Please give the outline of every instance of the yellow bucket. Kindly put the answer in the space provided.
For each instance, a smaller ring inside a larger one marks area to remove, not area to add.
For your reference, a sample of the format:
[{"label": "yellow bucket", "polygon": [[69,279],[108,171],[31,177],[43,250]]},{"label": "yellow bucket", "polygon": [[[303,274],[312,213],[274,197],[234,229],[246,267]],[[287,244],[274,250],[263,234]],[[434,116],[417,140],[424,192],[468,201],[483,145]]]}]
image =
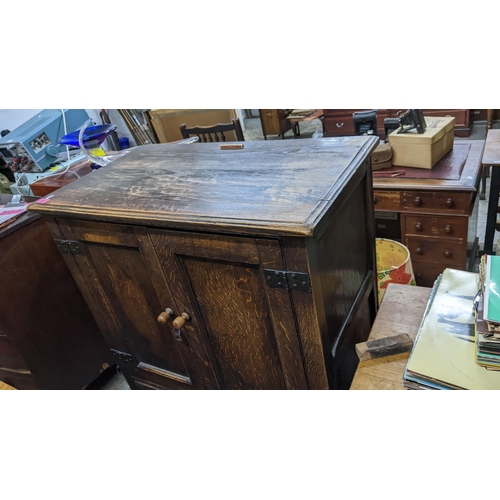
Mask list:
[{"label": "yellow bucket", "polygon": [[410,253],[407,247],[398,242],[389,239],[377,238],[376,243],[377,284],[378,288],[378,298],[379,306],[382,301],[386,289],[389,283],[416,285],[416,283],[411,262]]}]

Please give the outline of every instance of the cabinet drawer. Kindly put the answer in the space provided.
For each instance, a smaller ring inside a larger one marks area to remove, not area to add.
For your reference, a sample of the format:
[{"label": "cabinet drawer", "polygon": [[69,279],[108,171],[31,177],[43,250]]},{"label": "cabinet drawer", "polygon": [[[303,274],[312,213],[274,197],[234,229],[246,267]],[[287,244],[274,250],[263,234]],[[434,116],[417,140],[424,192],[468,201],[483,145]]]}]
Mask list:
[{"label": "cabinet drawer", "polygon": [[417,286],[429,287],[433,286],[437,276],[438,276],[447,268],[451,268],[460,269],[460,267],[455,267],[448,265],[440,263],[436,263],[421,261],[412,262],[412,266],[414,273]]},{"label": "cabinet drawer", "polygon": [[431,236],[438,237],[467,239],[468,218],[462,217],[434,217],[418,215],[404,215],[405,227],[405,231],[407,235],[426,236]]},{"label": "cabinet drawer", "polygon": [[375,210],[396,211],[400,210],[400,205],[401,193],[397,191],[382,191],[374,190],[374,202]]},{"label": "cabinet drawer", "polygon": [[335,136],[354,135],[354,126],[351,113],[351,115],[345,115],[338,118],[324,118],[325,132],[326,136]]},{"label": "cabinet drawer", "polygon": [[403,210],[415,212],[425,212],[448,213],[469,214],[470,204],[470,193],[430,192],[408,191],[403,193],[402,205]]},{"label": "cabinet drawer", "polygon": [[459,240],[450,240],[438,238],[431,238],[411,236],[406,236],[406,245],[410,252],[412,262],[423,261],[446,264],[446,266],[466,266],[467,244]]}]

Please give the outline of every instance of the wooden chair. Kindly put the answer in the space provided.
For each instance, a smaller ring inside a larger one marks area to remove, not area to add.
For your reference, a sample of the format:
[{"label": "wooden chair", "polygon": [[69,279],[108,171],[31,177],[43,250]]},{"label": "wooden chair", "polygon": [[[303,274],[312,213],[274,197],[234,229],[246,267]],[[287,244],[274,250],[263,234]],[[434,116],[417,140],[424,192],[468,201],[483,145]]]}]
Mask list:
[{"label": "wooden chair", "polygon": [[234,118],[231,123],[220,123],[215,125],[205,126],[196,126],[188,127],[184,124],[179,125],[181,133],[184,139],[187,139],[193,136],[197,136],[200,142],[226,142],[225,132],[234,131],[237,141],[245,141],[244,136],[239,119],[238,118]]}]

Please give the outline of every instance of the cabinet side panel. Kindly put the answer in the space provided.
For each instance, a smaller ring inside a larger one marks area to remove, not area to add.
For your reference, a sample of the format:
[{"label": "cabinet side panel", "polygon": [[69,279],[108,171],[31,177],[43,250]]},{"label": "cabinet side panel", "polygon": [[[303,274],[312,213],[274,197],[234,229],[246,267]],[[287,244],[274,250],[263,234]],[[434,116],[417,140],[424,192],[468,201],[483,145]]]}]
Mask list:
[{"label": "cabinet side panel", "polygon": [[[375,295],[374,252],[374,240],[373,233],[370,229],[373,225],[373,207],[367,207],[368,198],[364,181],[354,186],[351,184],[342,194],[342,199],[338,200],[337,211],[331,214],[331,223],[318,242],[318,267],[320,271],[329,343],[326,347],[327,366],[334,362],[334,366],[342,365],[345,369],[349,364],[341,360],[331,360],[331,349],[335,346],[353,344],[358,339],[365,340],[368,336],[375,313],[373,304]],[[355,301],[368,301],[368,320],[356,321],[349,316],[367,308]],[[335,381],[339,379],[338,375],[331,379],[333,388],[345,388],[346,381],[339,387]],[[335,357],[342,356],[345,350],[336,349]],[[345,381],[349,378],[346,372]],[[332,377],[332,371],[328,374]]]}]

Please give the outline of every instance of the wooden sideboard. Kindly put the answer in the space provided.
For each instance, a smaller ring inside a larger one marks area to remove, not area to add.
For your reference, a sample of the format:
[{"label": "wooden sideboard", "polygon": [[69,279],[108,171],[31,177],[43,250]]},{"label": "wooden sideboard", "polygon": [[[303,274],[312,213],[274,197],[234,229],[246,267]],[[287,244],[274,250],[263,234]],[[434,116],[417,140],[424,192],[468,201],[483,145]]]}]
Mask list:
[{"label": "wooden sideboard", "polygon": [[[82,389],[92,383],[109,366],[113,364],[113,359],[94,319],[67,267],[48,229],[39,215],[31,212],[23,215],[14,222],[0,230],[0,289],[2,293],[0,304],[0,380],[18,389]],[[0,203],[4,204],[10,201],[13,195],[0,195]]]},{"label": "wooden sideboard", "polygon": [[370,155],[379,140],[372,137],[346,137],[321,140],[305,139],[299,141],[249,141],[239,150],[221,150],[219,144],[159,145],[136,147],[126,156],[55,193],[49,203],[31,207],[43,215],[55,239],[74,250],[63,255],[131,387],[137,389],[348,389],[358,363],[354,345],[367,339],[377,308],[374,213]]},{"label": "wooden sideboard", "polygon": [[431,287],[438,275],[447,267],[469,271],[473,270],[478,250],[477,225],[478,209],[477,197],[482,167],[481,161],[485,141],[474,140],[456,140],[453,150],[440,161],[432,170],[412,169],[405,169],[405,175],[398,177],[378,177],[374,171],[374,199],[377,222],[377,236],[398,239],[409,248],[417,285]]},{"label": "wooden sideboard", "polygon": [[[360,109],[324,109],[324,126],[325,136],[330,137],[349,135],[354,135],[354,127],[352,113],[358,111],[367,111]],[[452,116],[456,118],[455,127],[455,135],[462,137],[469,137],[472,124],[470,109],[451,109],[439,110],[423,109],[424,116]],[[395,117],[402,111],[407,111],[404,109],[377,109],[377,134],[383,139],[385,139],[384,118]]]}]

